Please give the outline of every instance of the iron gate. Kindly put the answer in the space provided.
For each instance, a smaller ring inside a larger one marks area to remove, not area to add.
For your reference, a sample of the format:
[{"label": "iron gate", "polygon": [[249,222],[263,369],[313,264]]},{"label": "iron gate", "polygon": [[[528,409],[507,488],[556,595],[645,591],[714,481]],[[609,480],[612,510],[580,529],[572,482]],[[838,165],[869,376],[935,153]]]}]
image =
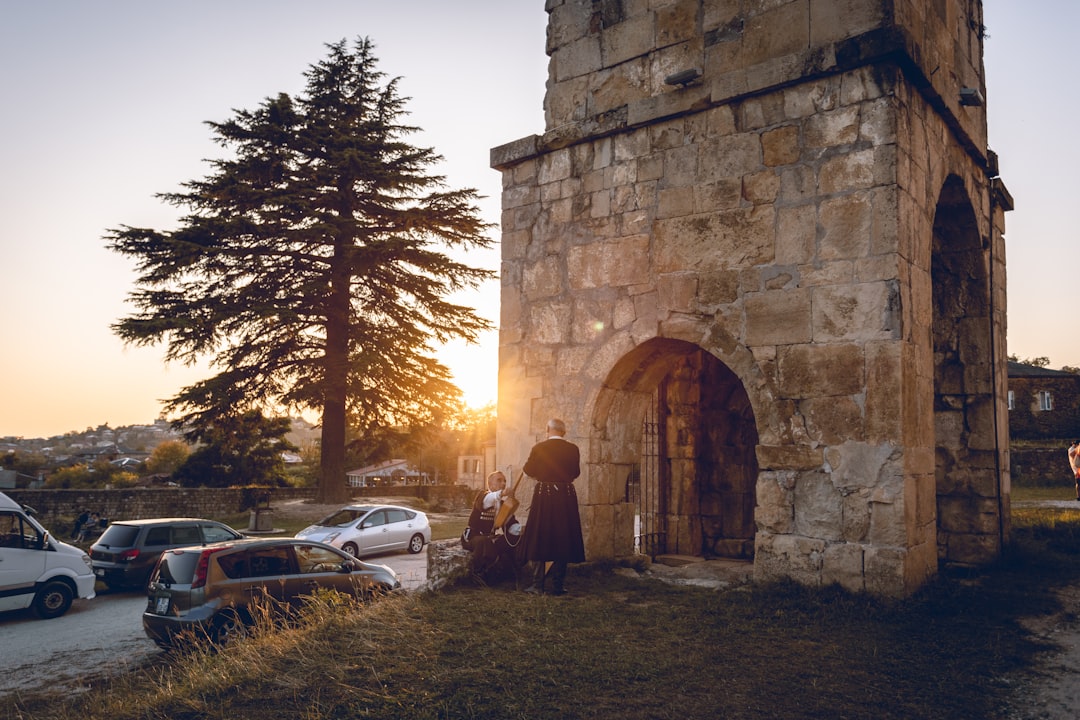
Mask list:
[{"label": "iron gate", "polygon": [[628,484],[628,500],[636,505],[634,546],[636,554],[646,554],[653,558],[666,553],[667,531],[667,510],[669,491],[668,464],[666,458],[666,407],[664,387],[662,383],[657,389],[642,421],[641,448],[641,458]]}]

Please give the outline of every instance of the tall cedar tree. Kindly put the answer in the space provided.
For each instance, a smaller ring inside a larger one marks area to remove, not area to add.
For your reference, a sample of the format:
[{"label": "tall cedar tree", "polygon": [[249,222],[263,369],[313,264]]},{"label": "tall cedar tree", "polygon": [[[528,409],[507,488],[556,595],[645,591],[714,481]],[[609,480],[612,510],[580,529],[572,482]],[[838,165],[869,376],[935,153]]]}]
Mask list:
[{"label": "tall cedar tree", "polygon": [[235,158],[211,161],[214,170],[206,179],[184,183],[185,192],[158,194],[167,202],[190,210],[173,232],[123,226],[105,235],[109,248],[136,259],[140,276],[128,300],[139,310],[111,326],[122,339],[141,346],[167,342],[166,360],[191,363],[208,356],[218,374],[183,389],[165,405],[189,426],[209,428],[250,409],[292,408],[321,410],[320,501],[337,503],[346,500],[344,457],[347,429],[362,435],[367,428],[422,423],[457,404],[461,396],[446,367],[433,357],[436,344],[455,338],[474,339],[492,325],[469,307],[448,302],[451,294],[495,276],[492,271],[470,267],[447,253],[491,246],[490,226],[479,219],[475,189],[450,190],[429,168],[443,159],[431,149],[413,147],[402,139],[419,129],[401,123],[405,99],[378,68],[370,39],[328,45],[329,57],[307,69],[305,91],[295,99],[283,93],[223,123],[208,122],[219,145],[235,152]]}]

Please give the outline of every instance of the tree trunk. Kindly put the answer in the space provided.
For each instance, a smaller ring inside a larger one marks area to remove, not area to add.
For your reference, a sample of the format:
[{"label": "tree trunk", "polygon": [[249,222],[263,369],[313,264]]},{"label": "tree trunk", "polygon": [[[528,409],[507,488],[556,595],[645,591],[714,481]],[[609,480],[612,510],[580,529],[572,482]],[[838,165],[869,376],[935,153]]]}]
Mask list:
[{"label": "tree trunk", "polygon": [[344,264],[340,262],[338,268],[333,269],[331,279],[332,287],[326,332],[326,347],[320,466],[320,474],[317,498],[320,503],[331,504],[344,504],[348,498],[345,473],[346,403],[348,364],[349,275],[339,269]]}]

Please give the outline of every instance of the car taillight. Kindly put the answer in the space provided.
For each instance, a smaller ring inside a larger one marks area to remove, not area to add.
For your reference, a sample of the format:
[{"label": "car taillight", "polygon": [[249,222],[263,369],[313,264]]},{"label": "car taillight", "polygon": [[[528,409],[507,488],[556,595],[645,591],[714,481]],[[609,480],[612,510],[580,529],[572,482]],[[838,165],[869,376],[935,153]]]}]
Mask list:
[{"label": "car taillight", "polygon": [[203,550],[200,555],[191,585],[192,589],[203,587],[206,582],[210,556],[215,553],[230,548],[226,547],[221,547]]},{"label": "car taillight", "polygon": [[135,559],[140,553],[139,549],[133,548],[128,550],[124,551],[117,557],[120,562],[129,562]]}]

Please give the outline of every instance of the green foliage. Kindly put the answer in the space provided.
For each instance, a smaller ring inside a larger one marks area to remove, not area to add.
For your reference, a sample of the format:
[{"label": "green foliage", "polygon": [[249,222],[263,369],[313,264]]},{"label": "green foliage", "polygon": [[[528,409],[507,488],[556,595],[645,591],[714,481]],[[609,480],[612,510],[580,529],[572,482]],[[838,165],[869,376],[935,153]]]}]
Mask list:
[{"label": "green foliage", "polygon": [[290,420],[286,418],[265,418],[259,411],[249,411],[238,415],[218,418],[215,425],[198,424],[185,434],[188,439],[201,444],[174,473],[174,477],[185,487],[225,487],[251,485],[285,485],[282,452],[296,450],[286,437],[290,429]]},{"label": "green foliage", "polygon": [[106,460],[98,460],[91,465],[79,464],[61,468],[49,473],[45,481],[45,489],[81,489],[114,487],[118,488],[135,486],[138,476],[113,465]]},{"label": "green foliage", "polygon": [[186,443],[175,440],[166,440],[155,448],[146,462],[146,468],[149,473],[156,474],[171,475],[185,463],[191,453],[191,449]]},{"label": "green foliage", "polygon": [[1050,363],[1049,357],[1043,356],[1032,358],[1019,358],[1016,354],[1011,354],[1006,358],[1010,361],[1042,368],[1048,367]]},{"label": "green foliage", "polygon": [[43,454],[35,452],[18,452],[12,451],[0,456],[0,467],[6,469],[13,470],[26,476],[35,477],[48,465],[48,460]]},{"label": "green foliage", "polygon": [[454,405],[460,395],[446,367],[433,357],[434,346],[452,338],[474,339],[491,325],[471,308],[449,302],[448,296],[494,276],[455,260],[447,252],[490,246],[489,227],[479,219],[474,189],[447,190],[442,176],[428,172],[441,158],[430,149],[412,147],[403,139],[417,129],[400,123],[405,108],[395,80],[378,71],[370,40],[330,44],[328,58],[308,68],[306,90],[296,98],[283,94],[266,99],[256,110],[237,110],[231,120],[209,123],[218,144],[235,152],[234,158],[214,161],[209,177],[185,183],[185,192],[162,194],[164,200],[190,211],[173,232],[123,226],[105,236],[110,248],[137,261],[140,275],[130,299],[138,311],[112,326],[123,340],[140,345],[167,343],[166,359],[190,362],[210,355],[219,374],[185,388],[169,401],[166,410],[188,423],[210,427],[221,418],[253,408],[300,408],[322,413],[322,500],[344,498],[344,458],[347,428],[362,436],[371,428],[425,424]]}]

